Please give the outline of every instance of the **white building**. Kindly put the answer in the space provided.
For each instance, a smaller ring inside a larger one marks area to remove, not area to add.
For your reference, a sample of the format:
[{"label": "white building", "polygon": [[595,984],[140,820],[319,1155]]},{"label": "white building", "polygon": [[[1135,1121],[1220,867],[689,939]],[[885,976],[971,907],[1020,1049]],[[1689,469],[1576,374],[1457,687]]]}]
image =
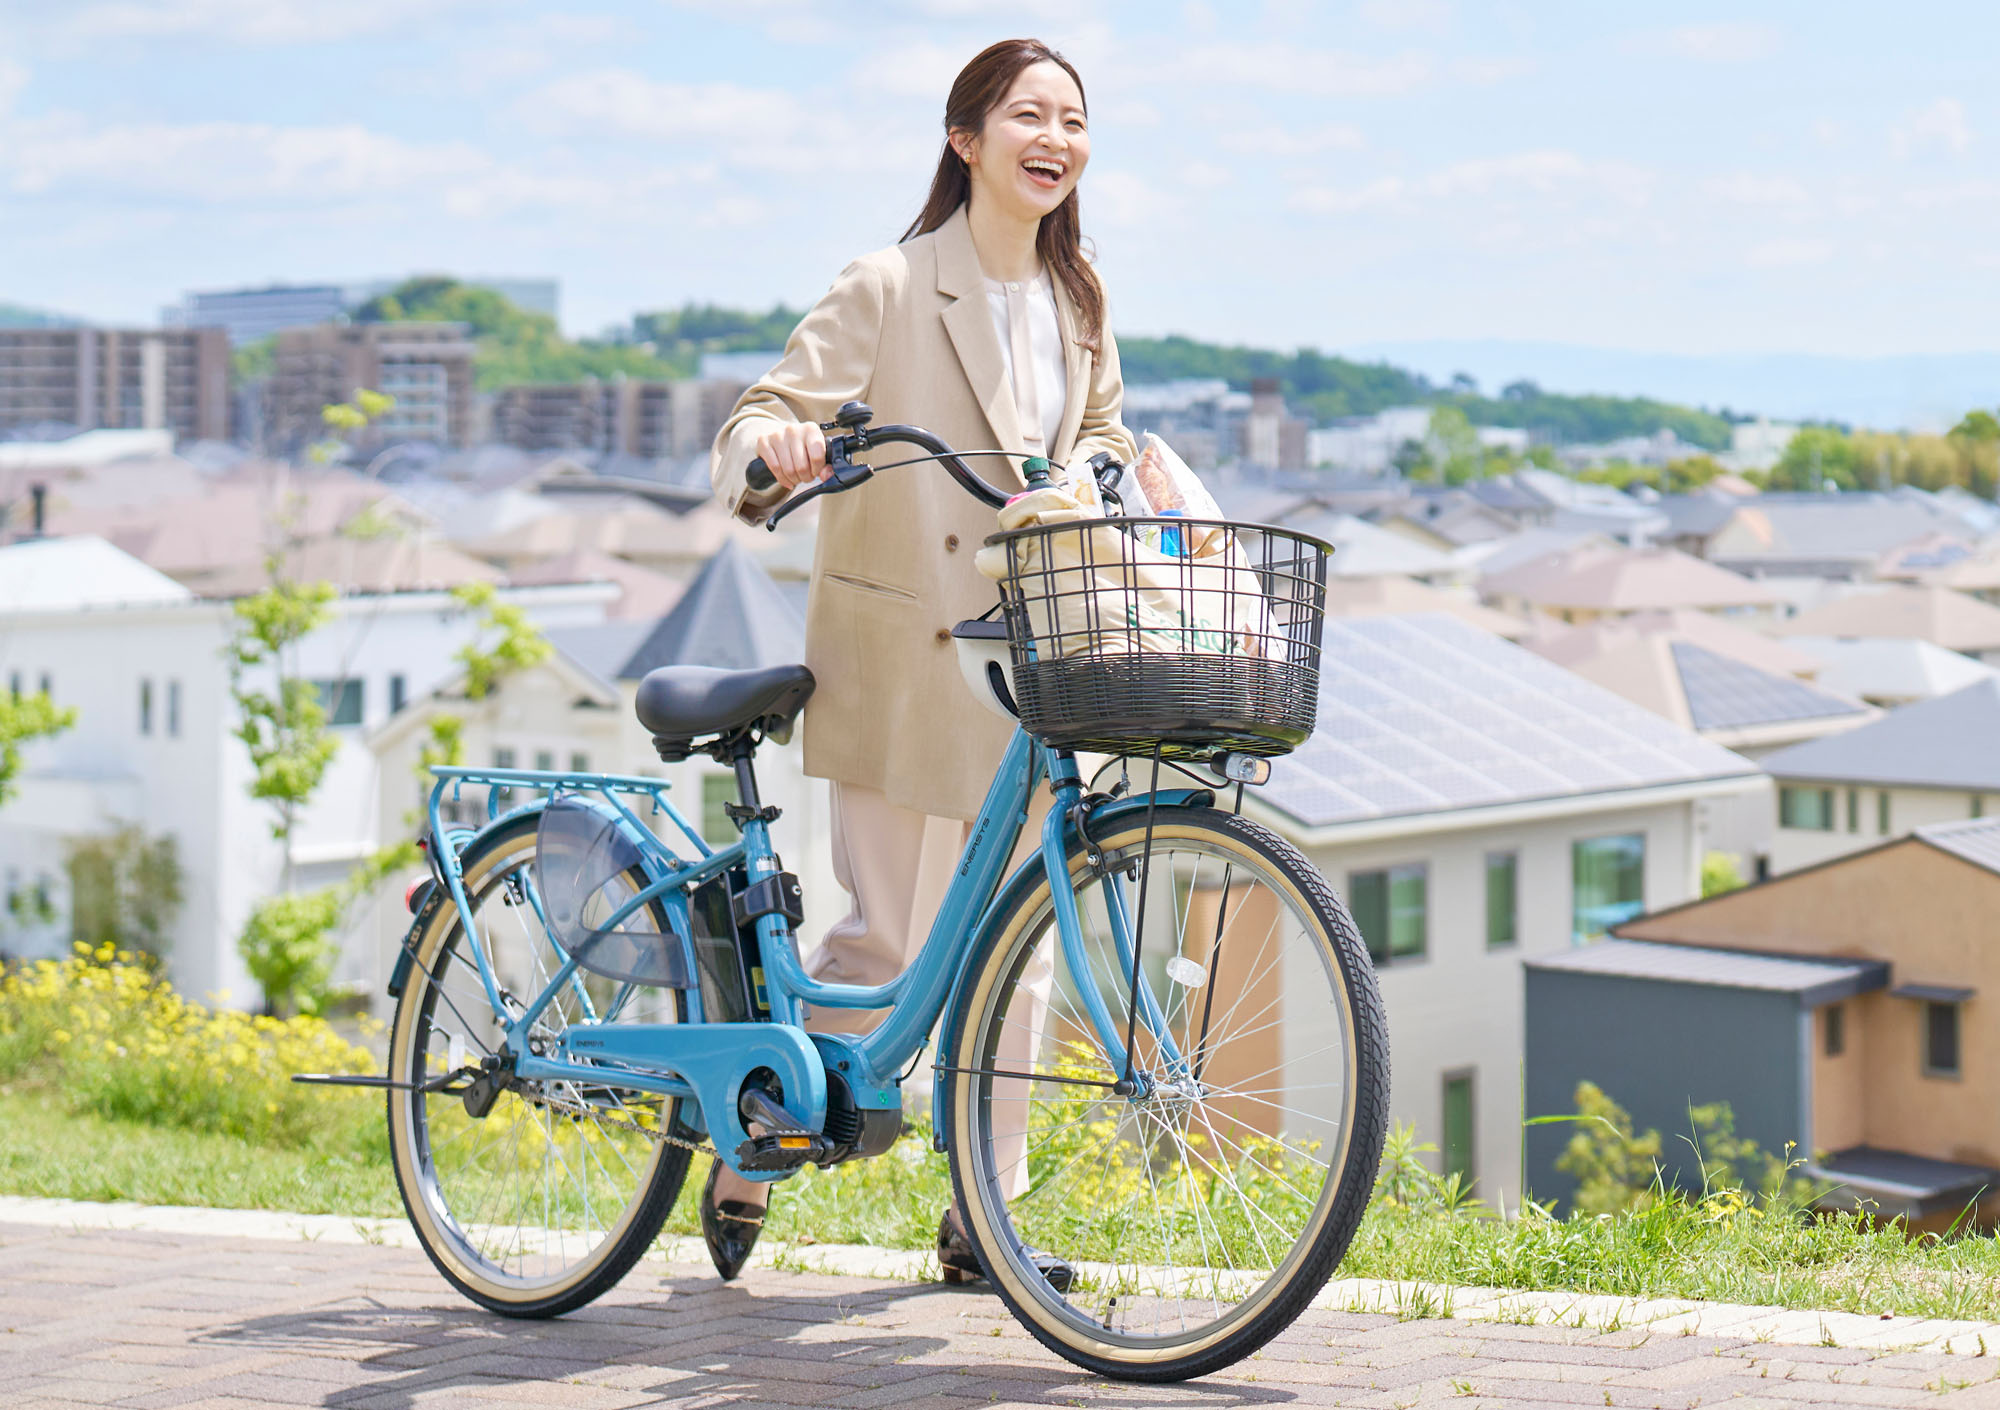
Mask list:
[{"label": "white building", "polygon": [[[0,809],[0,879],[12,886],[48,882],[63,913],[62,879],[66,840],[128,823],[175,840],[186,892],[168,957],[170,977],[192,996],[225,992],[240,1006],[257,999],[234,945],[253,904],[280,887],[284,863],[269,806],[248,797],[251,762],[233,731],[237,721],[225,654],[235,620],[230,603],[202,600],[99,539],[38,540],[0,548],[0,681],[22,690],[45,689],[80,715],[74,729],[26,748],[19,796]],[[330,622],[297,645],[297,674],[322,683],[339,750],[293,834],[294,885],[303,888],[337,881],[386,839],[380,825],[380,771],[362,733],[458,670],[453,656],[477,625],[445,592],[413,592],[336,599]],[[615,585],[583,584],[502,591],[545,629],[599,622]],[[67,941],[66,918],[35,931],[7,936],[5,948],[21,953],[58,953]],[[372,972],[362,955],[344,955],[336,980],[362,980]],[[349,933],[365,933],[369,922],[358,916]]]},{"label": "white building", "polygon": [[1374,953],[1387,1009],[1392,1057],[1391,1118],[1439,1145],[1442,1165],[1475,1178],[1479,1196],[1511,1206],[1520,1196],[1523,958],[1586,943],[1620,920],[1699,896],[1706,816],[1714,804],[1767,783],[1749,762],[1522,649],[1443,614],[1334,619],[1326,624],[1319,726],[1307,745],[1281,761],[1249,809],[1299,845],[1345,897]]},{"label": "white building", "polygon": [[1423,446],[1429,437],[1433,408],[1428,406],[1393,407],[1370,416],[1349,417],[1307,432],[1307,464],[1365,474],[1381,475],[1389,472],[1399,451],[1407,442]]}]

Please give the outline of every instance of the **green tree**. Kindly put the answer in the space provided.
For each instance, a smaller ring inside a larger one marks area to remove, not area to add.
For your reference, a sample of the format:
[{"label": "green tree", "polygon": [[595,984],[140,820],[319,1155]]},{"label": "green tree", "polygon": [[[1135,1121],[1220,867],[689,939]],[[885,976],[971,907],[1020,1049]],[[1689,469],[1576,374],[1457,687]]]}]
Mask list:
[{"label": "green tree", "polygon": [[414,320],[459,322],[468,325],[475,343],[475,379],[481,391],[522,384],[574,382],[588,377],[607,378],[619,375],[658,380],[691,370],[673,365],[643,347],[620,343],[564,339],[552,317],[522,310],[496,291],[442,276],[423,276],[408,280],[363,305],[354,316],[361,322]]},{"label": "green tree", "polygon": [[1638,1208],[1650,1202],[1656,1183],[1661,1141],[1657,1130],[1635,1135],[1630,1115],[1592,1082],[1579,1082],[1574,1094],[1576,1128],[1555,1168],[1573,1176],[1579,1184],[1573,1203],[1578,1214],[1608,1214]]},{"label": "green tree", "polygon": [[1704,898],[1724,894],[1743,887],[1745,882],[1735,856],[1725,852],[1711,850],[1705,853],[1701,865],[1701,890]]},{"label": "green tree", "polygon": [[65,864],[69,883],[71,940],[95,953],[104,949],[137,951],[156,961],[164,957],[172,925],[183,903],[184,883],[175,840],[171,835],[150,837],[137,825],[128,824],[108,833],[74,840],[67,846]]},{"label": "green tree", "polygon": [[1456,406],[1444,405],[1436,408],[1430,418],[1427,451],[1436,465],[1438,474],[1446,484],[1461,485],[1481,477],[1483,468],[1482,448],[1476,431],[1463,410]]},{"label": "green tree", "polygon": [[1825,488],[1853,490],[1863,487],[1863,464],[1853,440],[1837,427],[1809,426],[1802,428],[1795,434],[1777,463],[1769,472],[1768,485],[1773,490],[1815,491]]},{"label": "green tree", "polygon": [[20,694],[0,691],[0,804],[4,804],[17,790],[14,782],[22,763],[21,745],[31,740],[55,736],[73,726],[78,712],[72,707],[58,707],[47,693]]}]

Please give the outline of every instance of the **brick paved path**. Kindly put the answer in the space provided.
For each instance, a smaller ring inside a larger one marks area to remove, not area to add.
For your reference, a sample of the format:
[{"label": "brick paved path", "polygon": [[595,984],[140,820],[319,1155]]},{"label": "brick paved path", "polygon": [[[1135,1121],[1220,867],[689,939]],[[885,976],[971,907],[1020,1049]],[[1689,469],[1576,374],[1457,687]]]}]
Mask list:
[{"label": "brick paved path", "polygon": [[0,1405],[380,1407],[517,1404],[560,1407],[775,1405],[924,1407],[1002,1404],[1234,1407],[1281,1403],[1371,1406],[1791,1406],[2000,1406],[2000,1345],[1992,1357],[1785,1345],[1702,1336],[1310,1312],[1284,1338],[1227,1374],[1176,1387],[1123,1386],[1083,1374],[1039,1348],[989,1295],[934,1286],[760,1270],[729,1286],[700,1269],[647,1261],[599,1304],[552,1323],[505,1322],[474,1309],[449,1291],[419,1252],[389,1247],[0,1224]]}]

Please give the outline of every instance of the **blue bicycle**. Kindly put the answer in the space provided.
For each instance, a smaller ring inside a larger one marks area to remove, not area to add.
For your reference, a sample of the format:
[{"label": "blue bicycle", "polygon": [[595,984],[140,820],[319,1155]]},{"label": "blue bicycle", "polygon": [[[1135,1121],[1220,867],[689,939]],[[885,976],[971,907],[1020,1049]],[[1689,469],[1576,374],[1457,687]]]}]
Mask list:
[{"label": "blue bicycle", "polygon": [[[957,628],[961,662],[984,703],[1019,720],[924,948],[907,972],[879,988],[817,983],[799,961],[800,886],[775,853],[753,763],[762,740],[786,741],[814,686],[803,665],[742,672],[667,666],[642,681],[635,708],[667,760],[703,751],[735,770],[738,841],[712,848],[652,777],[437,768],[425,848],[431,868],[395,971],[387,1110],[395,1172],[412,1225],[442,1275],[473,1301],[507,1316],[552,1316],[582,1306],[612,1286],[657,1239],[698,1150],[759,1181],[883,1153],[903,1131],[904,1085],[921,1067],[964,1225],[994,1288],[1035,1336],[1073,1362],[1105,1375],[1160,1381],[1198,1375],[1243,1357],[1281,1330],[1318,1294],[1349,1243],[1371,1190],[1384,1136],[1389,1073],[1382,1007],[1366,949],[1339,898],[1297,849],[1240,813],[1243,791],[1313,728],[1327,545],[1270,526],[1115,518],[995,534],[1009,561],[998,613]],[[989,505],[1006,501],[939,438],[913,426],[876,426],[856,403],[829,424],[829,475],[780,509],[861,486],[879,468],[853,458],[874,446],[911,444]],[[885,1011],[865,1037],[805,1032],[801,1005]],[[475,829],[446,823],[445,804],[485,792],[486,821]],[[1046,783],[1047,809],[1020,861],[1013,859]],[[1045,462],[1026,462],[1031,487],[1048,484]],[[1108,756],[1087,780],[1080,757]]]}]

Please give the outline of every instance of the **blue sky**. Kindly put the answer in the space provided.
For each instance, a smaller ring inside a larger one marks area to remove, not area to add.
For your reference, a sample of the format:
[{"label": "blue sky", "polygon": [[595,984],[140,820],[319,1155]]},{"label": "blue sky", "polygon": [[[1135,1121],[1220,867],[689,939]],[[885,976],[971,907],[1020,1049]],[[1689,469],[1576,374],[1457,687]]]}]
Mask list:
[{"label": "blue sky", "polygon": [[1628,5],[1379,0],[1329,5],[916,0],[832,7],[781,0],[479,0],[0,0],[0,298],[111,320],[148,320],[183,290],[275,280],[355,279],[423,270],[560,276],[572,332],[690,299],[759,305],[812,300],[848,258],[893,241],[917,206],[936,155],[943,95],[958,65],[992,38],[1037,33],[1072,55],[1090,89],[1095,155],[1082,190],[1119,329],[1327,349],[1426,339],[1529,339],[1681,353],[1941,353],[2000,347],[2000,88],[1990,80],[2000,12],[1981,4]]}]

